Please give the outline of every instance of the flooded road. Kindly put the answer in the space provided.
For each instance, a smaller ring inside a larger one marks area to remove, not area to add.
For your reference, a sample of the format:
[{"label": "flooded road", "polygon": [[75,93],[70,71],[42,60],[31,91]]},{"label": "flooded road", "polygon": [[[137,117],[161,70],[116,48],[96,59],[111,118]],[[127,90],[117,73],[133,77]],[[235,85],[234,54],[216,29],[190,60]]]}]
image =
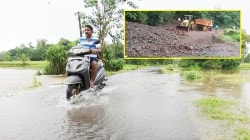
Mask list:
[{"label": "flooded road", "polygon": [[20,95],[24,93],[33,89],[34,89],[34,80],[41,83],[41,85],[39,85],[39,89],[42,88],[48,88],[53,86],[54,85],[62,85],[64,80],[64,77],[59,75],[51,76],[41,75],[43,76],[36,76],[37,70],[25,69],[14,69],[4,68],[0,68],[0,98],[3,97],[9,96]]},{"label": "flooded road", "polygon": [[[63,78],[53,77],[48,78],[40,77],[36,78],[41,81],[44,86],[43,88],[28,90],[21,94],[16,94],[12,96],[1,96],[0,101],[0,139],[74,139],[78,140],[87,139],[108,139],[115,140],[148,139],[208,139],[217,135],[209,132],[214,124],[210,124],[198,117],[196,109],[192,103],[192,101],[198,98],[209,95],[212,93],[216,96],[226,96],[249,103],[250,96],[246,93],[250,92],[249,84],[244,84],[228,87],[215,86],[208,90],[205,85],[188,82],[182,78],[179,73],[164,74],[157,68],[148,68],[150,69],[138,70],[110,76],[106,87],[101,92],[93,93],[85,93],[80,98],[81,102],[72,104],[65,100],[65,93],[66,87],[61,83]],[[239,75],[249,74],[250,71],[240,71]],[[1,85],[1,90],[6,91],[4,86]],[[47,86],[50,82],[53,86]],[[7,91],[4,95],[8,95]]]}]

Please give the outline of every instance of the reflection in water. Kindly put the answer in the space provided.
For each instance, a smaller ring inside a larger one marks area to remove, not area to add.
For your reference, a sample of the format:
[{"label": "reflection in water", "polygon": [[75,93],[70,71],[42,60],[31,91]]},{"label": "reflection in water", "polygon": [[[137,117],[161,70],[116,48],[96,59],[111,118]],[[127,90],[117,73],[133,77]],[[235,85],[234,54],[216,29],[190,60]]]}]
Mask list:
[{"label": "reflection in water", "polygon": [[103,116],[104,112],[103,108],[100,106],[93,106],[89,107],[85,107],[73,108],[70,110],[69,109],[67,115],[69,120],[68,120],[70,124],[74,125],[81,124],[88,124],[93,125],[97,123],[99,117]]},{"label": "reflection in water", "polygon": [[243,70],[225,71],[221,71],[209,70],[205,72],[204,76],[205,78],[201,80],[187,81],[189,80],[182,80],[181,85],[183,85],[179,88],[179,92],[191,94],[196,94],[213,96],[226,98],[235,99],[240,101],[240,105],[244,107],[245,109],[250,110],[250,70]]},{"label": "reflection in water", "polygon": [[96,138],[94,139],[100,138],[100,139],[104,137],[101,134],[102,131],[101,124],[100,120],[101,121],[104,115],[104,110],[102,106],[93,106],[89,107],[75,107],[68,110],[66,118],[67,119],[66,122],[65,126],[67,130],[66,131],[66,135],[64,135],[64,139],[66,137],[70,139],[87,139]]}]

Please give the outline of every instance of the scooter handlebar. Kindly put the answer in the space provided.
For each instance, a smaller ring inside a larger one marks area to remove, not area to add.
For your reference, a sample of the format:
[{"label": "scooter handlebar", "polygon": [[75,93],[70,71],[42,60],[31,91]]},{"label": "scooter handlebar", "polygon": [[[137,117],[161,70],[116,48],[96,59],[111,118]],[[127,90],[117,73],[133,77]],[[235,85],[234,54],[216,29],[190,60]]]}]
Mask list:
[{"label": "scooter handlebar", "polygon": [[91,49],[81,48],[83,47],[79,48],[81,47],[74,47],[70,49],[68,53],[71,55],[82,55],[91,54]]}]

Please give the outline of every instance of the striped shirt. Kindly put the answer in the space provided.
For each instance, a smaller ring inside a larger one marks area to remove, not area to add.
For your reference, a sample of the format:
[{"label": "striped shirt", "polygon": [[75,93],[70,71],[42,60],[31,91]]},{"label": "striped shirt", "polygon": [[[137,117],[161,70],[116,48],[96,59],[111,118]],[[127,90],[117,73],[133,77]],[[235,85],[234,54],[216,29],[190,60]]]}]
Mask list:
[{"label": "striped shirt", "polygon": [[[87,49],[96,49],[100,48],[100,44],[94,44],[95,41],[99,39],[92,37],[89,39],[85,37],[81,37],[80,39],[79,37],[78,44]],[[97,57],[97,55],[95,54],[88,54],[90,55],[85,55],[88,56],[93,57]]]}]

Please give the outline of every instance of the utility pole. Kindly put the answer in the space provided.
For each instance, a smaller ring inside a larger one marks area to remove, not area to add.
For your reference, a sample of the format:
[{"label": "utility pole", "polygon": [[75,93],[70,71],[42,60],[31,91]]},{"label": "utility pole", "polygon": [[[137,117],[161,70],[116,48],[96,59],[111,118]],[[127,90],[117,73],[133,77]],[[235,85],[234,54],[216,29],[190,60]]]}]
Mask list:
[{"label": "utility pole", "polygon": [[80,17],[80,12],[77,12],[78,16],[79,25],[80,37],[82,37],[82,30]]}]

